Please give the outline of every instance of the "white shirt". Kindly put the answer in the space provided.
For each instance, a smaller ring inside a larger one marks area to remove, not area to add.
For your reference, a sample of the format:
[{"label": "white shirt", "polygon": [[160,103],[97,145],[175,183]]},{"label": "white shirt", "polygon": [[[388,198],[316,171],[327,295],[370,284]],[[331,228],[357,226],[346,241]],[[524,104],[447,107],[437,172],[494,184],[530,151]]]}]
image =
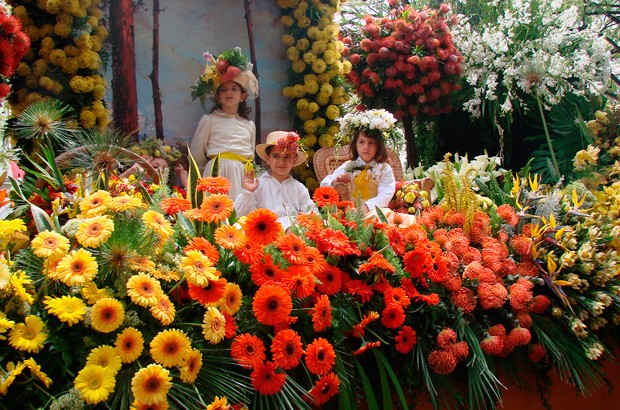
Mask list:
[{"label": "white shirt", "polygon": [[[372,177],[378,181],[378,192],[377,196],[369,199],[364,202],[371,211],[377,206],[380,208],[387,208],[395,192],[396,182],[391,166],[387,163],[379,163],[374,160],[367,164],[371,166],[369,170],[372,174]],[[354,161],[350,160],[345,162],[341,165],[331,174],[325,177],[320,184],[322,186],[331,186],[337,177],[346,173],[348,169],[353,166],[364,166],[366,163],[359,157]],[[351,182],[362,170],[356,170],[351,173]]]},{"label": "white shirt", "polygon": [[253,192],[242,189],[234,203],[234,207],[238,216],[244,216],[257,209],[262,208],[266,208],[271,210],[279,216],[278,220],[285,230],[291,226],[291,221],[294,221],[295,217],[299,212],[304,213],[313,211],[318,213],[318,209],[315,203],[311,199],[307,188],[298,181],[291,177],[288,178],[281,183],[267,172],[258,177],[258,188]]}]

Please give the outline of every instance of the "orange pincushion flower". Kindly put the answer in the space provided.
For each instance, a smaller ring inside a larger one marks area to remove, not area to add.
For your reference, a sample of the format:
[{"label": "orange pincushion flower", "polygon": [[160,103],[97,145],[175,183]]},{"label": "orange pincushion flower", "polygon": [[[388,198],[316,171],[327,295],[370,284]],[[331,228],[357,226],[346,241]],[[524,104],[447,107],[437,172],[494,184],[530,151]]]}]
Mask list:
[{"label": "orange pincushion flower", "polygon": [[193,237],[183,251],[187,253],[190,250],[195,250],[199,251],[209,258],[210,261],[215,265],[219,259],[220,255],[218,249],[206,239],[202,237]]},{"label": "orange pincushion flower", "polygon": [[244,232],[248,241],[263,245],[267,245],[277,239],[283,231],[281,224],[278,221],[278,215],[274,212],[268,209],[259,208],[251,212],[242,223]]},{"label": "orange pincushion flower", "polygon": [[283,276],[283,272],[279,267],[280,265],[274,264],[273,260],[270,254],[265,254],[262,261],[257,261],[250,266],[251,278],[254,283],[258,286],[262,286],[266,282],[270,281],[279,282]]},{"label": "orange pincushion flower", "polygon": [[208,192],[212,194],[226,194],[229,192],[231,185],[229,180],[224,177],[216,176],[214,177],[209,177],[201,178],[197,181],[197,185],[196,187],[198,191],[204,191]]},{"label": "orange pincushion flower", "polygon": [[510,243],[511,246],[518,255],[525,258],[531,258],[531,252],[533,243],[532,239],[524,235],[515,235],[511,238]]},{"label": "orange pincushion flower", "polygon": [[402,306],[395,304],[390,304],[383,310],[382,314],[381,323],[386,327],[391,329],[395,329],[400,327],[403,323],[405,319],[405,315]]},{"label": "orange pincushion flower", "polygon": [[301,338],[298,333],[291,329],[284,329],[277,332],[271,344],[271,349],[273,360],[275,365],[285,370],[289,370],[294,368],[298,365],[303,353],[303,348]]},{"label": "orange pincushion flower", "polygon": [[222,279],[209,279],[207,284],[203,286],[198,286],[188,282],[188,288],[190,297],[195,300],[204,305],[217,302],[224,294],[227,282],[226,279],[220,278]]},{"label": "orange pincushion flower", "polygon": [[164,213],[168,215],[171,215],[191,209],[191,203],[188,199],[171,197],[172,198],[166,198],[162,200],[161,207]]},{"label": "orange pincushion flower", "polygon": [[328,187],[318,187],[314,192],[312,199],[316,202],[317,206],[322,207],[339,204],[340,199],[338,193],[334,188]]},{"label": "orange pincushion flower", "polygon": [[229,225],[222,225],[215,230],[214,236],[215,242],[223,248],[231,250],[235,250],[243,246],[246,240],[246,239],[242,231],[233,226]]},{"label": "orange pincushion flower", "polygon": [[304,264],[306,261],[306,251],[308,247],[306,243],[301,238],[294,234],[287,234],[278,238],[278,239],[276,244],[284,256],[290,263],[297,264]]},{"label": "orange pincushion flower", "polygon": [[319,379],[315,385],[309,392],[310,395],[314,403],[318,405],[321,405],[328,402],[332,397],[338,393],[339,389],[340,381],[338,377],[335,373],[331,372],[324,376]]},{"label": "orange pincushion flower", "polygon": [[325,294],[329,295],[333,295],[339,291],[340,291],[342,282],[342,271],[338,268],[334,266],[329,265],[328,269],[322,271],[315,274],[316,277],[320,283],[317,286],[317,290]]},{"label": "orange pincushion flower", "polygon": [[458,307],[462,309],[464,313],[468,314],[472,312],[476,307],[477,303],[475,296],[472,290],[465,287],[461,287],[454,292],[451,297],[452,302]]},{"label": "orange pincushion flower", "polygon": [[483,309],[488,309],[497,308],[501,308],[508,298],[508,293],[506,289],[503,284],[499,283],[492,284],[486,283],[481,283],[478,287],[478,294],[480,305]]},{"label": "orange pincushion flower", "polygon": [[319,375],[324,375],[330,371],[335,363],[335,352],[333,347],[325,338],[318,338],[306,347],[306,356],[305,360],[309,371],[314,374]]},{"label": "orange pincushion flower", "polygon": [[265,284],[259,288],[254,297],[252,305],[253,311],[256,317],[262,324],[274,326],[287,320],[292,310],[292,301],[290,293],[280,286],[269,284]]},{"label": "orange pincushion flower", "polygon": [[480,347],[485,354],[492,356],[497,356],[501,354],[503,350],[504,346],[504,336],[498,336],[490,335],[483,339],[480,343]]},{"label": "orange pincushion flower", "polygon": [[314,307],[312,315],[313,328],[315,332],[320,332],[326,329],[331,326],[332,316],[332,310],[331,305],[329,299],[327,295],[321,295],[317,301]]},{"label": "orange pincushion flower", "polygon": [[247,367],[255,367],[262,363],[266,358],[265,352],[266,350],[263,341],[257,337],[248,333],[237,335],[231,345],[231,356],[241,365]]},{"label": "orange pincushion flower", "polygon": [[506,221],[507,224],[511,226],[515,226],[518,224],[520,217],[516,213],[514,209],[511,205],[507,204],[503,204],[498,207],[496,211],[499,216]]},{"label": "orange pincushion flower", "polygon": [[263,364],[262,363],[255,367],[251,375],[251,380],[254,387],[261,395],[274,395],[281,391],[283,385],[286,379],[286,373],[276,373],[276,365],[272,362],[268,361]]}]

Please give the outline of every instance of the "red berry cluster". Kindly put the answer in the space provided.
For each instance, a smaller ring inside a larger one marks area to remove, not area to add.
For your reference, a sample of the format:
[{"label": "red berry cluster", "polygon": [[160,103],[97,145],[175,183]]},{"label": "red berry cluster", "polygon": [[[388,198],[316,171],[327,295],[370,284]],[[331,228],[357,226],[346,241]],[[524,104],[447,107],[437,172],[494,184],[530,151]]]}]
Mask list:
[{"label": "red berry cluster", "polygon": [[365,23],[358,38],[349,37],[343,40],[349,47],[349,59],[352,65],[352,70],[347,77],[354,86],[363,104],[368,107],[384,108],[392,112],[396,118],[401,118],[408,114],[412,116],[423,114],[430,116],[448,112],[452,109],[450,94],[460,88],[459,79],[462,70],[461,65],[462,56],[454,45],[450,29],[456,22],[456,15],[448,19],[449,7],[443,3],[437,11],[426,7],[418,11],[406,5],[403,9],[393,8],[393,17],[376,19],[370,16],[365,17]]},{"label": "red berry cluster", "polygon": [[20,20],[14,16],[8,15],[0,7],[0,100],[5,98],[11,90],[9,82],[10,77],[14,75],[19,63],[30,47],[30,39],[25,33],[21,31],[22,26]]}]

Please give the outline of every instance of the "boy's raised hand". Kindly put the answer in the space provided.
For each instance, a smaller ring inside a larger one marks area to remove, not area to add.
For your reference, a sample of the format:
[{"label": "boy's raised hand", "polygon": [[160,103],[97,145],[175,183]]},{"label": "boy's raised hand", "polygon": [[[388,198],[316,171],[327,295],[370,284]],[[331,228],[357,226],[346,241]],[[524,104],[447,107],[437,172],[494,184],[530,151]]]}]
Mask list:
[{"label": "boy's raised hand", "polygon": [[253,192],[257,189],[258,185],[258,180],[255,176],[255,174],[254,170],[249,170],[251,171],[245,171],[244,176],[244,188],[248,191]]}]

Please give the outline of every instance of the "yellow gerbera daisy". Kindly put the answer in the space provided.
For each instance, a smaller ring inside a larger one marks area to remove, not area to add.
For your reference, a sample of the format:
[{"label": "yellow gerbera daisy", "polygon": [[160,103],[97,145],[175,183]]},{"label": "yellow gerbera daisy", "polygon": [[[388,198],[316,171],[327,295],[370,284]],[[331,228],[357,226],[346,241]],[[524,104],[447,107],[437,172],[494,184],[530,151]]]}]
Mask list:
[{"label": "yellow gerbera daisy", "polygon": [[84,249],[79,249],[76,251],[72,251],[61,259],[56,270],[58,279],[69,286],[82,285],[91,280],[96,276],[98,268],[97,262],[91,253]]},{"label": "yellow gerbera daisy", "polygon": [[202,287],[209,285],[209,280],[216,280],[219,276],[219,272],[212,265],[212,263],[208,257],[198,250],[190,250],[186,252],[186,256],[182,258],[180,266],[184,271],[187,282]]},{"label": "yellow gerbera daisy", "polygon": [[60,321],[67,323],[70,326],[83,320],[85,316],[87,308],[86,304],[84,303],[82,299],[76,297],[64,296],[57,298],[52,298],[46,295],[44,302],[45,307],[49,313],[58,317]]},{"label": "yellow gerbera daisy", "polygon": [[160,283],[155,279],[145,273],[141,273],[136,275],[131,276],[127,282],[126,286],[128,295],[135,304],[144,307],[151,307],[156,305],[162,291]]},{"label": "yellow gerbera daisy", "polygon": [[90,315],[92,326],[97,331],[104,333],[108,333],[117,329],[122,323],[124,319],[124,309],[122,304],[118,300],[111,298],[102,298],[93,305]]},{"label": "yellow gerbera daisy", "polygon": [[225,286],[224,293],[219,301],[219,306],[221,310],[233,316],[240,308],[242,303],[242,293],[240,287],[235,283],[227,282]]},{"label": "yellow gerbera daisy", "polygon": [[167,401],[162,403],[156,404],[152,404],[150,405],[134,401],[130,407],[130,410],[165,410],[169,409],[169,405]]},{"label": "yellow gerbera daisy", "polygon": [[133,253],[129,259],[129,265],[130,269],[149,273],[155,270],[155,263],[151,260],[149,256],[134,254]]},{"label": "yellow gerbera daisy", "polygon": [[41,366],[37,364],[33,358],[30,358],[23,361],[23,364],[30,369],[31,375],[36,378],[44,384],[47,389],[51,386],[52,382],[51,378],[48,377],[46,373],[41,370]]},{"label": "yellow gerbera daisy", "polygon": [[120,356],[118,352],[114,347],[107,345],[101,345],[91,350],[91,351],[86,360],[86,365],[97,365],[111,370],[114,375],[116,375],[122,366],[122,361]]},{"label": "yellow gerbera daisy", "polygon": [[154,278],[167,282],[175,282],[180,280],[180,275],[178,272],[174,271],[169,268],[164,266],[161,266],[148,273],[150,273]]},{"label": "yellow gerbera daisy", "polygon": [[153,339],[150,344],[150,353],[154,360],[156,362],[166,367],[170,367],[178,365],[190,354],[191,346],[191,342],[190,341],[183,331],[176,329],[169,329],[159,332]]},{"label": "yellow gerbera daisy", "polygon": [[12,274],[9,269],[8,265],[2,261],[0,261],[0,290],[2,290],[6,288],[10,281],[11,276]]},{"label": "yellow gerbera daisy", "polygon": [[142,215],[142,219],[146,227],[152,230],[159,235],[163,239],[168,239],[173,233],[173,229],[171,224],[162,214],[158,212],[153,210],[149,210]]},{"label": "yellow gerbera daisy", "polygon": [[44,323],[38,316],[30,315],[24,319],[24,323],[17,323],[9,333],[9,344],[18,350],[23,350],[29,352],[38,353],[47,338],[46,328]]},{"label": "yellow gerbera daisy", "polygon": [[78,374],[74,381],[75,388],[80,392],[82,400],[89,404],[96,404],[107,400],[110,393],[114,391],[115,385],[115,377],[111,370],[97,365],[86,365]]},{"label": "yellow gerbera daisy", "polygon": [[139,370],[134,376],[131,383],[132,387],[132,392],[136,401],[148,405],[157,405],[167,401],[166,396],[172,385],[171,383],[172,377],[169,376],[169,371],[161,366],[156,364],[151,364],[146,367]]},{"label": "yellow gerbera daisy", "polygon": [[228,407],[227,398],[225,397],[221,397],[215,396],[215,397],[212,403],[207,406],[206,410],[226,410],[230,407]]},{"label": "yellow gerbera daisy", "polygon": [[106,212],[109,203],[111,199],[109,192],[103,190],[99,190],[85,198],[79,205],[80,211],[84,217],[91,217],[101,215]]},{"label": "yellow gerbera daisy", "polygon": [[225,334],[225,330],[226,320],[224,316],[217,308],[213,307],[208,307],[205,313],[203,320],[203,334],[206,340],[213,344],[217,344],[224,338]]},{"label": "yellow gerbera daisy", "polygon": [[0,221],[0,238],[4,239],[9,236],[14,234],[17,232],[23,232],[27,230],[27,228],[22,219],[4,219]]},{"label": "yellow gerbera daisy", "polygon": [[95,304],[99,299],[106,298],[110,298],[114,296],[106,289],[101,289],[97,288],[96,284],[92,282],[87,282],[82,286],[81,291],[82,296],[86,301],[89,305]]},{"label": "yellow gerbera daisy", "polygon": [[122,195],[117,197],[112,198],[109,204],[110,208],[116,212],[120,212],[135,209],[143,206],[141,198],[131,195]]},{"label": "yellow gerbera daisy", "polygon": [[28,275],[23,271],[17,271],[10,277],[9,282],[13,290],[13,294],[17,297],[21,299],[28,304],[31,305],[34,303],[34,299],[32,295],[26,290],[25,285],[28,285],[32,283],[32,281]]},{"label": "yellow gerbera daisy", "polygon": [[67,254],[70,246],[70,243],[68,239],[59,233],[52,231],[43,231],[35,236],[31,243],[33,251],[36,255],[42,258],[59,258]]},{"label": "yellow gerbera daisy", "polygon": [[5,395],[7,394],[8,387],[12,384],[16,377],[20,375],[27,366],[23,363],[18,361],[17,365],[12,362],[8,362],[6,366],[6,372],[2,378],[2,383],[0,383],[0,394]]},{"label": "yellow gerbera daisy", "polygon": [[202,355],[200,351],[196,349],[191,349],[189,354],[182,362],[180,369],[180,377],[183,382],[189,384],[193,384],[195,381],[202,366]]},{"label": "yellow gerbera daisy", "polygon": [[84,247],[97,248],[108,240],[114,230],[114,222],[109,218],[105,216],[96,216],[84,220],[79,226],[75,235],[79,243]]},{"label": "yellow gerbera daisy", "polygon": [[6,317],[5,313],[0,311],[0,340],[6,340],[6,337],[2,335],[14,327],[15,323],[14,321],[10,320]]},{"label": "yellow gerbera daisy", "polygon": [[136,360],[142,353],[144,346],[144,340],[140,331],[132,327],[128,327],[121,332],[117,337],[115,344],[117,351],[120,356],[123,363],[130,363]]},{"label": "yellow gerbera daisy", "polygon": [[171,324],[174,320],[176,312],[175,306],[167,295],[162,293],[160,294],[156,305],[151,307],[150,310],[151,314],[157,319],[165,326]]}]

